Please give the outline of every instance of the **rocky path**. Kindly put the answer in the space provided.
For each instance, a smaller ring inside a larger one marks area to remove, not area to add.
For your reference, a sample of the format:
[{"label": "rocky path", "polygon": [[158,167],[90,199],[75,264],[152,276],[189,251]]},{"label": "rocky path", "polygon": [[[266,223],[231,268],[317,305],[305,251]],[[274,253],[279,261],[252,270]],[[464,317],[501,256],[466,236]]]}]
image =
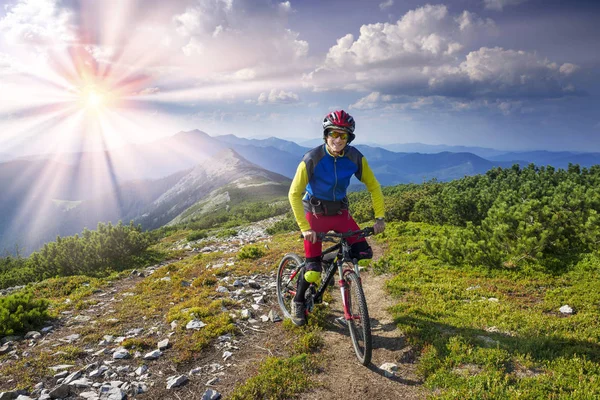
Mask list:
[{"label": "rocky path", "polygon": [[[96,305],[87,309],[66,311],[49,331],[31,333],[28,338],[2,343],[2,353],[11,356],[4,359],[4,363],[40,357],[57,357],[60,352],[53,349],[66,343],[80,348],[84,355],[78,362],[71,365],[53,365],[55,372],[39,381],[32,393],[0,392],[0,399],[53,399],[121,399],[125,398],[170,399],[208,399],[227,398],[237,384],[253,376],[258,365],[268,356],[285,357],[292,344],[280,325],[267,317],[270,311],[279,311],[274,290],[275,272],[263,275],[224,278],[219,284],[231,291],[230,296],[240,304],[235,320],[239,331],[234,337],[228,335],[221,337],[209,349],[204,349],[193,363],[175,366],[168,356],[173,328],[160,316],[154,320],[132,321],[119,337],[96,335],[102,339],[95,343],[78,334],[83,326],[96,324],[98,333],[104,330],[102,324],[110,322],[114,306],[132,291],[139,282],[162,265],[157,265],[131,275],[92,295]],[[371,367],[363,367],[355,357],[347,327],[332,325],[323,332],[326,345],[319,356],[323,361],[323,372],[316,375],[317,387],[301,395],[301,399],[342,398],[346,399],[423,398],[426,392],[415,374],[414,357],[409,347],[404,343],[402,333],[397,330],[387,310],[393,303],[384,290],[386,277],[365,273],[362,278],[373,328],[374,349]],[[156,337],[156,349],[144,352],[128,351],[119,345],[125,338]],[[330,312],[332,322],[341,315],[339,293],[336,288]],[[18,383],[10,377],[0,377],[0,387],[7,389]],[[380,368],[385,363],[396,364],[397,370],[390,375]],[[375,247],[375,258],[381,256],[382,248]],[[221,249],[224,253],[235,252],[234,247]],[[256,238],[260,232],[248,232],[248,237]],[[201,249],[187,249],[193,254]],[[243,316],[245,309],[250,315]]]},{"label": "rocky path", "polygon": [[[337,324],[324,331],[325,347],[322,351],[325,362],[324,371],[317,376],[319,387],[304,394],[300,399],[416,399],[425,398],[426,392],[415,373],[414,354],[411,348],[404,341],[403,335],[397,328],[387,309],[395,303],[384,291],[385,281],[391,277],[368,272],[360,273],[371,319],[373,343],[373,353],[371,365],[367,367],[361,365],[356,358],[347,327]],[[342,316],[340,295],[337,288],[331,308],[332,319]],[[373,246],[375,260],[382,255],[383,249],[378,246]],[[380,368],[385,364],[389,365],[384,369]]]}]

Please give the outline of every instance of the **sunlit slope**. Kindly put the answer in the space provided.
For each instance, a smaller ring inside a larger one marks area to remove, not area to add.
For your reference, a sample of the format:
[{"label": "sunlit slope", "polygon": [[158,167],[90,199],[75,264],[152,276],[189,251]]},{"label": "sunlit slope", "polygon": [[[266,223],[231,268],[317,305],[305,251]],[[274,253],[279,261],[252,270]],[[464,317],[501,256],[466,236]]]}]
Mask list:
[{"label": "sunlit slope", "polygon": [[276,199],[286,195],[291,181],[282,175],[269,171],[249,162],[232,149],[227,149],[198,165],[156,200],[152,204],[137,221],[149,230],[170,223],[178,223],[224,206],[237,204],[243,201]]}]

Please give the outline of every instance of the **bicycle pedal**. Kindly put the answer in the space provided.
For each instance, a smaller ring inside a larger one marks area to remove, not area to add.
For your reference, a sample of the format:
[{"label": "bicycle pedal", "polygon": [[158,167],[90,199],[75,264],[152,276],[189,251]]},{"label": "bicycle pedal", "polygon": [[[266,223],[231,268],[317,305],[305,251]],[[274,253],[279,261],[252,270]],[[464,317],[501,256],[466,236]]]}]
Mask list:
[{"label": "bicycle pedal", "polygon": [[335,317],[335,322],[339,325],[345,328],[345,327],[349,326],[347,324],[347,322],[344,317],[337,317],[336,319]]}]

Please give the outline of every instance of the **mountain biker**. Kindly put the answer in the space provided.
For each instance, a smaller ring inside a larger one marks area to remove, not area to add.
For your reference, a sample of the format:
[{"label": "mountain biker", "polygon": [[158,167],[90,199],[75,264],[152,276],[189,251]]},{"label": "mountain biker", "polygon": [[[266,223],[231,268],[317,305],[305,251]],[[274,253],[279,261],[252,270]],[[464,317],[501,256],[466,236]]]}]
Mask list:
[{"label": "mountain biker", "polygon": [[[292,303],[293,323],[300,326],[306,324],[304,300],[305,293],[310,283],[320,282],[321,268],[322,242],[317,240],[317,233],[330,231],[343,232],[360,229],[349,213],[346,192],[353,174],[365,184],[371,195],[376,221],[374,227],[375,235],[385,230],[383,194],[380,186],[368,164],[366,159],[356,148],[348,145],[355,139],[355,122],[352,116],[343,110],[337,110],[325,115],[323,122],[323,144],[307,152],[299,165],[289,191],[289,199],[294,215],[303,235],[306,260],[305,273],[299,273],[297,291]],[[359,239],[351,237],[347,239],[352,248],[352,256],[357,259],[372,258],[372,250],[364,238]]]}]

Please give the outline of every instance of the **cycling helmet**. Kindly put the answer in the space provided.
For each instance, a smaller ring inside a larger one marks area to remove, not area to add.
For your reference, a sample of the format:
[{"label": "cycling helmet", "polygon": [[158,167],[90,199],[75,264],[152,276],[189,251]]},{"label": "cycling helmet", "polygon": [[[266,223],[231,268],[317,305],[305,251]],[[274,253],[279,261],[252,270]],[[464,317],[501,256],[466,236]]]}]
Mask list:
[{"label": "cycling helmet", "polygon": [[328,114],[324,117],[323,124],[323,133],[324,137],[325,137],[329,129],[338,129],[346,131],[349,135],[348,142],[349,144],[355,137],[354,133],[355,127],[355,123],[354,118],[343,110],[337,110]]}]

